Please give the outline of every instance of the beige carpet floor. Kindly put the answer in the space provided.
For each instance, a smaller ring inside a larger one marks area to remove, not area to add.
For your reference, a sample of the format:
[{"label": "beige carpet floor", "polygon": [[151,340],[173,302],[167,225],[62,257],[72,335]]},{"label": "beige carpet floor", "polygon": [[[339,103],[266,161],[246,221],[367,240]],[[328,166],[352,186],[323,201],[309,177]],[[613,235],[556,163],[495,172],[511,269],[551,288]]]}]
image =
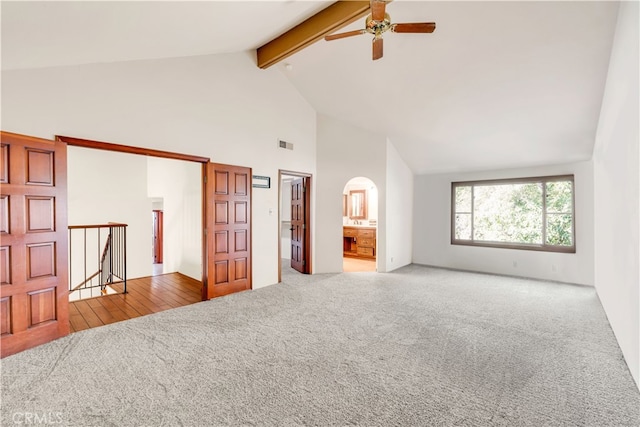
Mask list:
[{"label": "beige carpet floor", "polygon": [[1,425],[44,424],[82,426],[457,426],[606,427],[639,426],[640,396],[627,367],[594,288],[506,277],[458,272],[413,265],[383,275],[375,272],[305,275],[283,268],[283,283],[83,331],[1,360]]}]

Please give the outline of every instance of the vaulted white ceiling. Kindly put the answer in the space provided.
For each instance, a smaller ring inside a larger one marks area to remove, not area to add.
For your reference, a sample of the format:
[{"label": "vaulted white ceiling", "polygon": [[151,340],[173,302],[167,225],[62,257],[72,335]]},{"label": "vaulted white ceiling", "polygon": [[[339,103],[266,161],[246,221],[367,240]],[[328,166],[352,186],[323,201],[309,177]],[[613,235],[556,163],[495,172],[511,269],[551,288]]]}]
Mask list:
[{"label": "vaulted white ceiling", "polygon": [[[365,35],[328,42],[320,41],[276,65],[317,111],[388,136],[415,173],[489,169],[559,163],[591,158],[617,15],[618,2],[455,2],[441,2],[397,0],[386,6],[392,22],[437,22],[434,34],[384,34],[384,57],[378,61],[371,61],[371,36]],[[327,6],[332,2],[290,1],[110,2],[2,2],[2,69],[15,69],[236,52],[254,49]],[[361,20],[343,30],[363,28]]]}]

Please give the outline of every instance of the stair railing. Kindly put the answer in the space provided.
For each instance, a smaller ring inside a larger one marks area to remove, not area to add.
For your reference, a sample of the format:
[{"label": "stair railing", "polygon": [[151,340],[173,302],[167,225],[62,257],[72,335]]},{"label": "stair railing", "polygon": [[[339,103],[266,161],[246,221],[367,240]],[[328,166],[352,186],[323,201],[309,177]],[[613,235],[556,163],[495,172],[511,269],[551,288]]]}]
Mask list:
[{"label": "stair railing", "polygon": [[[121,292],[126,293],[127,280],[126,269],[126,224],[116,223],[68,226],[69,232],[69,300],[77,300],[115,293]],[[123,284],[115,288],[113,284]]]}]

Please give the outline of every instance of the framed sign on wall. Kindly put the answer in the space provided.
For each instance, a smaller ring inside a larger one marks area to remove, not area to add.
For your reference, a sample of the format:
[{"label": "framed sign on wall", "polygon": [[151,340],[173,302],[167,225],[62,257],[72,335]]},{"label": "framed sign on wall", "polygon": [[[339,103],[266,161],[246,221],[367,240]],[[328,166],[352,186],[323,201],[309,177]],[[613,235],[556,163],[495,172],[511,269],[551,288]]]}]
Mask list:
[{"label": "framed sign on wall", "polygon": [[252,186],[255,188],[270,188],[270,177],[266,176],[253,175],[252,178]]}]

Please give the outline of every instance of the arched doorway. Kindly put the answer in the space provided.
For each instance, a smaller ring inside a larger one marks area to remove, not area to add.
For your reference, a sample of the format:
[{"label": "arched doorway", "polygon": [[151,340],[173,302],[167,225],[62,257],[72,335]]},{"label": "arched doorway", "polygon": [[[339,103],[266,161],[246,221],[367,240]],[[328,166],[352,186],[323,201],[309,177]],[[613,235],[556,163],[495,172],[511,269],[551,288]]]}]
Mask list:
[{"label": "arched doorway", "polygon": [[373,181],[365,177],[354,177],[347,182],[343,190],[343,272],[354,272],[377,271],[377,242],[378,200],[378,189]]}]

